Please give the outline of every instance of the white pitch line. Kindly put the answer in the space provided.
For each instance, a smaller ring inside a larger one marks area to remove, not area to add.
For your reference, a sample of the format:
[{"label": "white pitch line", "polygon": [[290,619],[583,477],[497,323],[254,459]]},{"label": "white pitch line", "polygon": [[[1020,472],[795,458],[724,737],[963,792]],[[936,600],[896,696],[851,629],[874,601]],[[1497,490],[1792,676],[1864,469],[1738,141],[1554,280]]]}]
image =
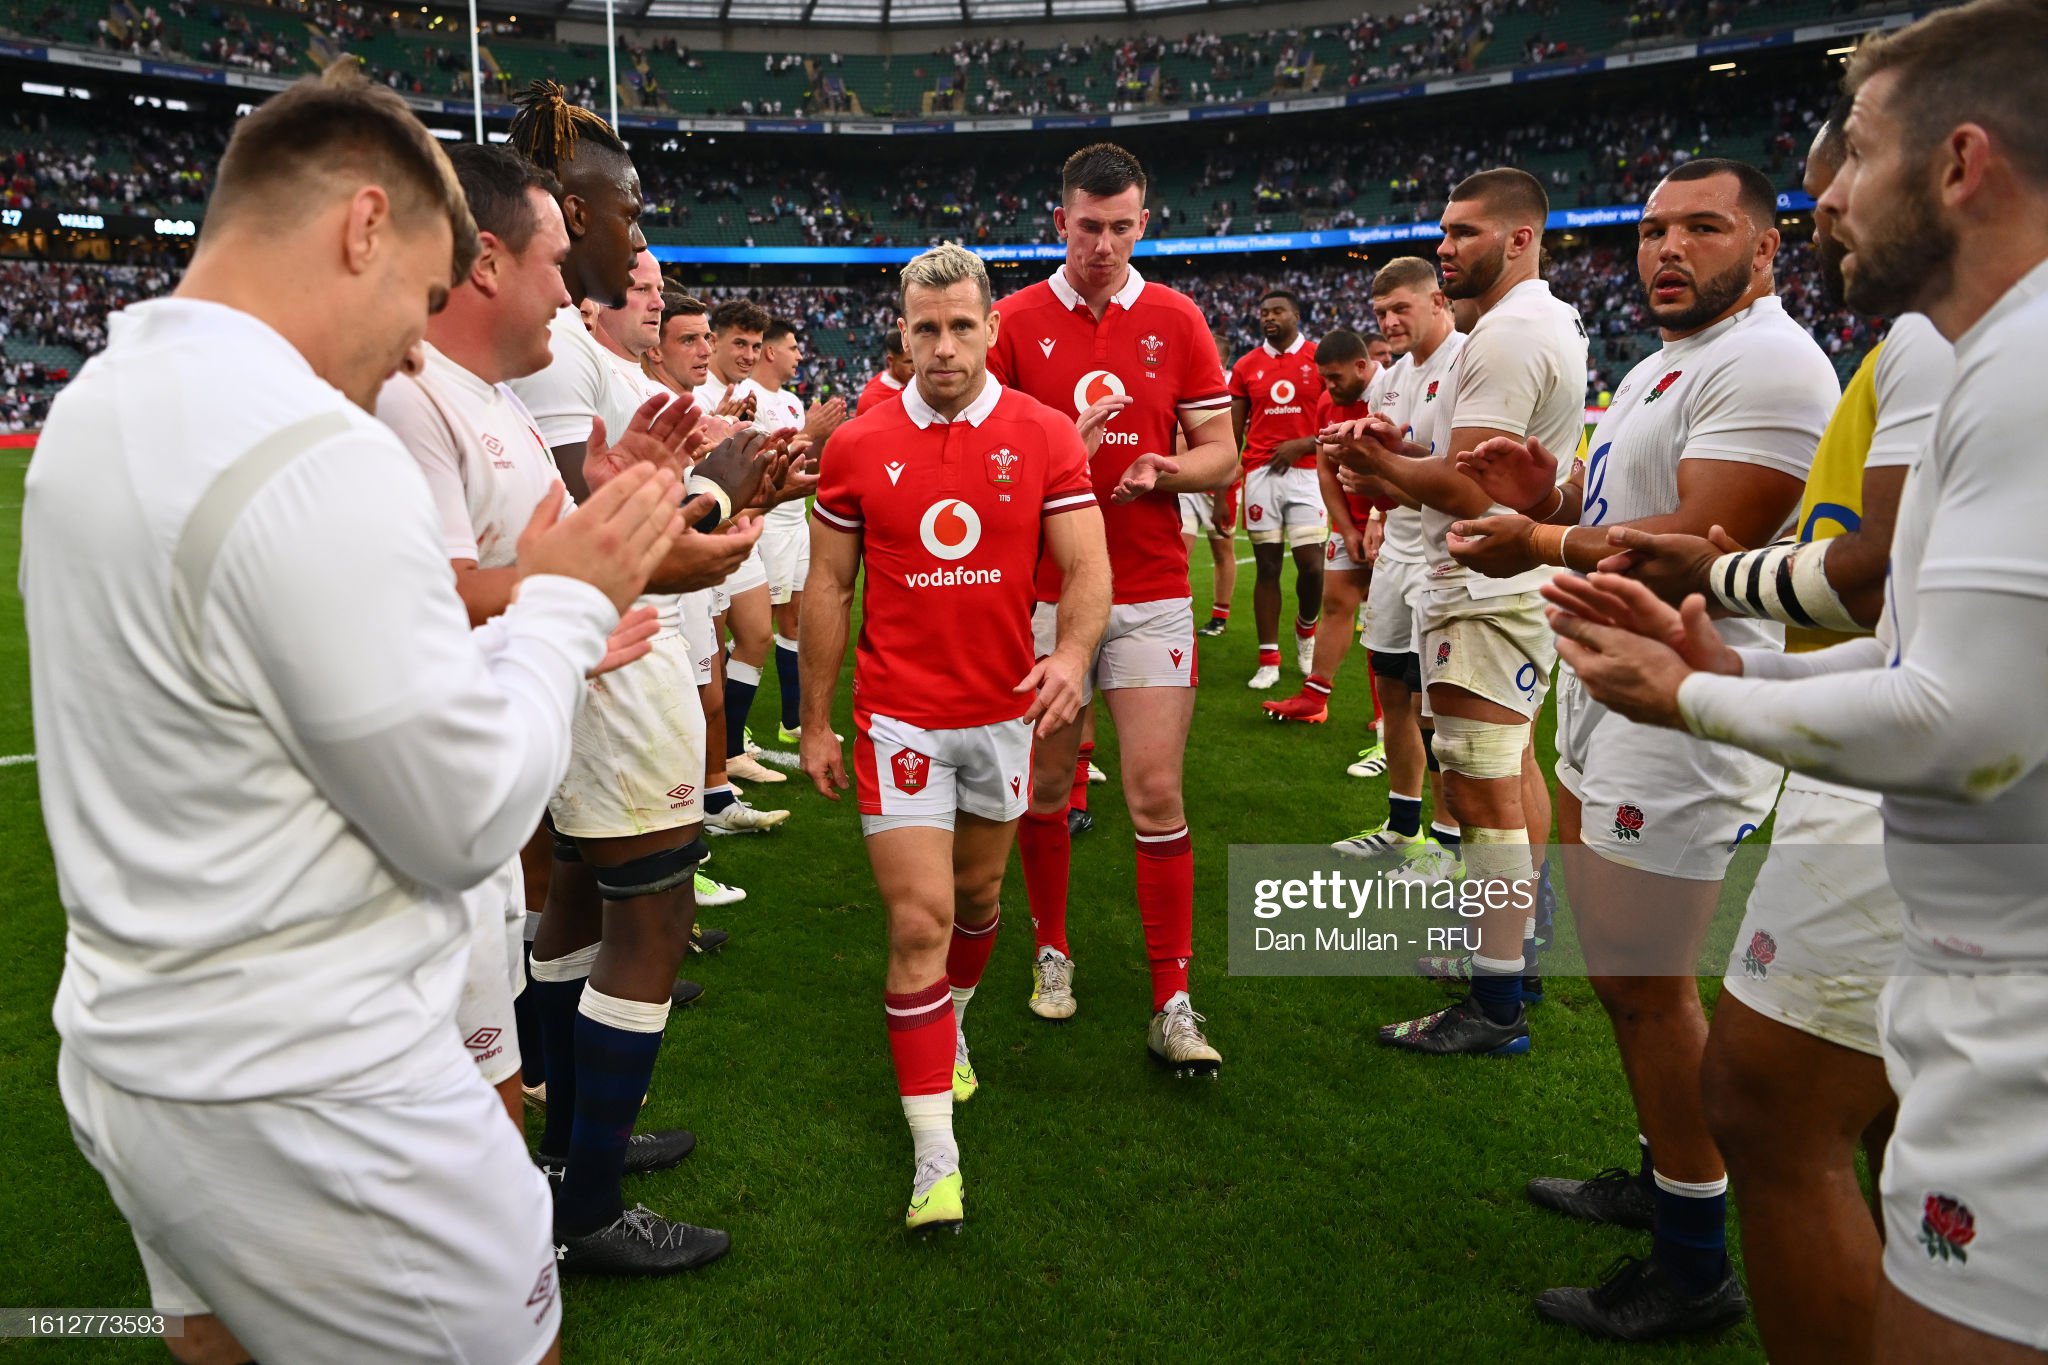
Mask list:
[{"label": "white pitch line", "polygon": [[16,766],[36,762],[36,755],[32,753],[9,756],[0,756],[0,767]]}]

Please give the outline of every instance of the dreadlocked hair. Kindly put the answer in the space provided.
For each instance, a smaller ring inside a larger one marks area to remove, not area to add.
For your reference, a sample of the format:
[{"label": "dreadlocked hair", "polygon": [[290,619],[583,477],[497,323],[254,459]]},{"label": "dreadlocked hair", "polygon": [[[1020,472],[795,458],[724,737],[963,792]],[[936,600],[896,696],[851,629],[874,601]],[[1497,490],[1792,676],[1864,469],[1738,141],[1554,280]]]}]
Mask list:
[{"label": "dreadlocked hair", "polygon": [[604,118],[567,100],[564,88],[554,80],[538,79],[514,99],[520,110],[510,122],[509,144],[529,162],[555,173],[575,158],[577,142],[586,139],[607,150],[624,156],[626,146]]}]

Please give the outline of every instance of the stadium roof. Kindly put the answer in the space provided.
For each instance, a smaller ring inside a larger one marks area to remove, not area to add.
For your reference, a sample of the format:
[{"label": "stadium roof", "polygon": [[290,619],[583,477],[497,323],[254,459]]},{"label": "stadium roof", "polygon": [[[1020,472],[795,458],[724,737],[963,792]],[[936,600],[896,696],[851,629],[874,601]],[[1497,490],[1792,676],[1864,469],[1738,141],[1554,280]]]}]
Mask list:
[{"label": "stadium roof", "polygon": [[[616,0],[616,20],[624,24],[652,21],[738,23],[753,25],[808,23],[856,26],[969,24],[1131,16],[1236,8],[1259,0],[736,0]],[[543,0],[558,18],[603,18],[606,0]]]}]

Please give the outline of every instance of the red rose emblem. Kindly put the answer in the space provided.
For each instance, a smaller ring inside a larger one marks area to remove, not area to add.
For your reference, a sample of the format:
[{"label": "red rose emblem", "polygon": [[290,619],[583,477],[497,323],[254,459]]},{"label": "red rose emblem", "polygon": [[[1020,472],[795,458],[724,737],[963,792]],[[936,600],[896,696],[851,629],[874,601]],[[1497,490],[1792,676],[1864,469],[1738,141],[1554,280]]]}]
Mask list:
[{"label": "red rose emblem", "polygon": [[1682,371],[1674,371],[1665,375],[1645,398],[1646,404],[1654,401],[1665,393],[1682,375]]},{"label": "red rose emblem", "polygon": [[1743,960],[1746,974],[1760,978],[1767,976],[1769,965],[1775,960],[1776,948],[1774,937],[1766,931],[1755,932],[1745,952]]},{"label": "red rose emblem", "polygon": [[1451,645],[1449,641],[1440,642],[1436,654],[1436,666],[1443,667],[1449,660],[1451,653]]},{"label": "red rose emblem", "polygon": [[1932,1258],[1967,1262],[1967,1255],[1964,1249],[1974,1238],[1974,1215],[1968,1207],[1952,1196],[1930,1193],[1925,1198],[1920,1239]]},{"label": "red rose emblem", "polygon": [[1638,839],[1645,822],[1644,814],[1639,808],[1631,804],[1621,804],[1617,809],[1614,817],[1613,832],[1616,838],[1627,841]]}]

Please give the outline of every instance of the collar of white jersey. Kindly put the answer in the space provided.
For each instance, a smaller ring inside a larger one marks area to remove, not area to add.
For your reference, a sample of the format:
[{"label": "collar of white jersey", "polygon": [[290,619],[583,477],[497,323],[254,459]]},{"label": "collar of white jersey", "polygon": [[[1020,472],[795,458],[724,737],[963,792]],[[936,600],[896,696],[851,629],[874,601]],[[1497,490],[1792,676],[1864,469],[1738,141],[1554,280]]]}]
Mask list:
[{"label": "collar of white jersey", "polygon": [[1669,351],[1682,348],[1688,350],[1697,349],[1718,339],[1746,320],[1768,314],[1783,314],[1783,303],[1779,296],[1773,294],[1759,297],[1749,306],[1697,332],[1667,344],[1663,349]]},{"label": "collar of white jersey", "polygon": [[425,340],[421,342],[425,370],[485,403],[493,401],[497,393],[496,386],[490,384]]},{"label": "collar of white jersey", "polygon": [[1301,350],[1306,344],[1306,339],[1304,334],[1297,332],[1296,338],[1284,351],[1274,348],[1270,342],[1261,342],[1261,348],[1270,357],[1277,358],[1283,355],[1291,355]]},{"label": "collar of white jersey", "polygon": [[[190,331],[226,331],[244,334],[227,344],[251,343],[273,354],[274,360],[306,375],[319,377],[303,353],[276,329],[253,314],[226,304],[190,297],[167,296],[130,305],[108,315],[108,337],[132,342]],[[211,347],[223,344],[220,338],[209,336],[202,343]]]},{"label": "collar of white jersey", "polygon": [[[1110,301],[1127,310],[1133,307],[1145,286],[1145,280],[1135,266],[1128,266],[1126,284],[1111,297]],[[1084,305],[1085,300],[1067,281],[1063,266],[1053,272],[1049,280],[1050,287],[1068,310]]]},{"label": "collar of white jersey", "polygon": [[[1004,388],[992,375],[987,375],[982,391],[952,422],[965,421],[977,429],[995,409]],[[921,429],[928,429],[935,424],[945,425],[946,421],[925,401],[915,383],[904,386],[902,401],[905,411]]]},{"label": "collar of white jersey", "polygon": [[1984,336],[2009,316],[2048,291],[2048,260],[2044,260],[2020,279],[1974,324],[1955,343],[1955,351],[1959,360],[1977,345]]}]

